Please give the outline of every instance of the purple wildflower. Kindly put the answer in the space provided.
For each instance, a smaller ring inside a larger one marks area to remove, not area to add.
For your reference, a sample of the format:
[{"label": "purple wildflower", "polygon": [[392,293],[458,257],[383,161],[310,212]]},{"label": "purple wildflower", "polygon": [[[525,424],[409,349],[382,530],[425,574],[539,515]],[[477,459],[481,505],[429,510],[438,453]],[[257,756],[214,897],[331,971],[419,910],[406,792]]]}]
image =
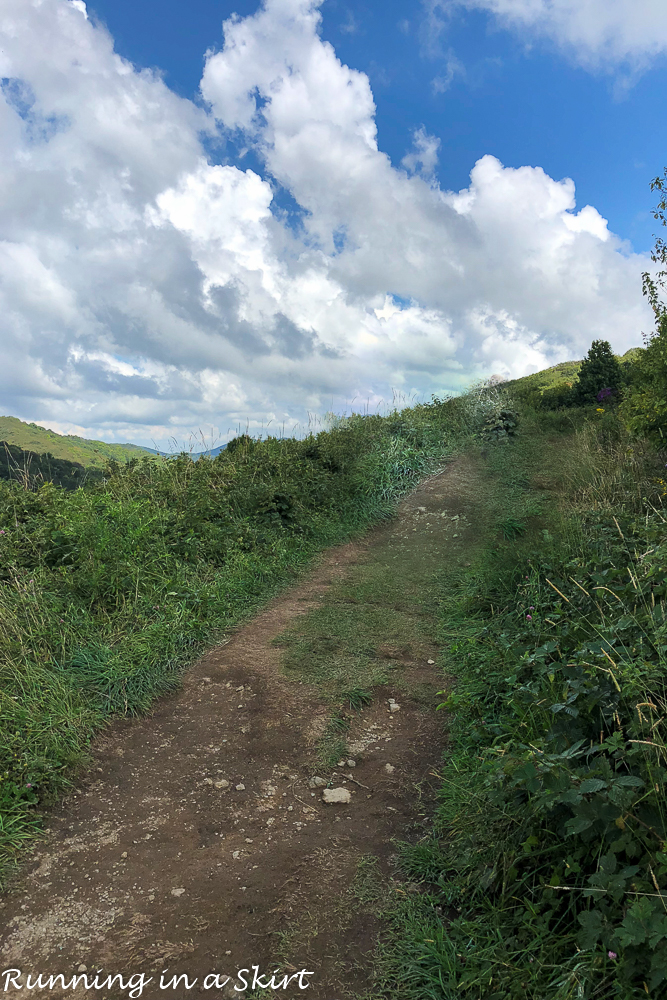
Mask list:
[{"label": "purple wildflower", "polygon": [[605,387],[598,392],[596,398],[598,402],[602,402],[614,394],[614,390],[609,387]]},{"label": "purple wildflower", "polygon": [[608,952],[608,957],[614,961],[617,957],[617,953],[614,952],[610,950]]},{"label": "purple wildflower", "polygon": [[526,616],[527,621],[528,620],[532,620],[532,615],[528,614]]}]

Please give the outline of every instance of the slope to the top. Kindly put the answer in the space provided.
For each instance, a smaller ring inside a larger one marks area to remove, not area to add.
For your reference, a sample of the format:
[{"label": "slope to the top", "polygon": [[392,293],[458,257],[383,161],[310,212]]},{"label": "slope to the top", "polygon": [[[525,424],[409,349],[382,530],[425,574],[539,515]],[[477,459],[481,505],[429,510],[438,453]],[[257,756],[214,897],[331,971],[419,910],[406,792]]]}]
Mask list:
[{"label": "slope to the top", "polygon": [[[521,378],[508,381],[505,385],[526,390],[542,393],[547,390],[568,384],[571,385],[578,380],[578,374],[582,363],[580,359],[560,363],[547,369]],[[631,348],[623,356],[617,356],[620,362],[633,362],[641,352],[642,348]]]},{"label": "slope to the top", "polygon": [[62,435],[32,423],[28,423],[12,416],[0,416],[0,439],[27,451],[37,454],[50,454],[55,458],[77,463],[84,466],[103,467],[108,459],[114,459],[121,462],[134,458],[156,454],[150,450],[131,444],[112,444],[100,441],[86,439],[72,435]]}]

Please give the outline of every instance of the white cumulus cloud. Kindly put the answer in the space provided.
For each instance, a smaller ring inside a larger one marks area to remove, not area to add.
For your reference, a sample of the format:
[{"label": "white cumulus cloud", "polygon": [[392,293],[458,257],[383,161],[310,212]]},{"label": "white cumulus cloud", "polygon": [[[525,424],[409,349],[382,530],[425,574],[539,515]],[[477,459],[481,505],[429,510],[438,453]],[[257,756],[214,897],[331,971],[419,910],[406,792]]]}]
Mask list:
[{"label": "white cumulus cloud", "polygon": [[[395,168],[377,143],[374,99],[367,76],[341,63],[331,45],[321,39],[318,0],[269,0],[252,16],[227,20],[221,50],[209,53],[201,85],[205,109],[174,95],[157,74],[136,68],[115,53],[111,36],[89,19],[80,0],[0,0],[0,314],[2,410],[25,418],[114,440],[163,441],[202,426],[224,437],[238,427],[275,428],[353,400],[391,399],[392,389],[429,394],[458,388],[480,373],[521,374],[583,353],[595,336],[610,339],[619,352],[633,345],[650,319],[641,295],[640,273],[647,263],[623,245],[592,206],[577,209],[573,182],[552,179],[538,168],[509,169],[488,155],[473,166],[469,186],[459,193],[440,190],[433,178],[436,160],[448,156],[442,140],[417,127],[401,168]],[[246,169],[232,151],[240,146],[253,150],[255,169]],[[219,137],[220,163],[211,159],[205,137]]]},{"label": "white cumulus cloud", "polygon": [[487,10],[497,17],[501,24],[524,33],[545,36],[570,50],[584,65],[595,67],[626,62],[641,66],[667,51],[667,4],[662,0],[427,0],[426,5],[431,19],[446,16],[457,8],[480,9]]}]

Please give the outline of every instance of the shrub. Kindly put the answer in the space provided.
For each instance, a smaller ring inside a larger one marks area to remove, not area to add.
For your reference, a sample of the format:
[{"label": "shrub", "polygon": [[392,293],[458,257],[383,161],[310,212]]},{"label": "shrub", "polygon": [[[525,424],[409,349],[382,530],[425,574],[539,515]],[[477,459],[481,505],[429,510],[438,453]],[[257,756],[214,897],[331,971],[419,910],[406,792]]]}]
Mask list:
[{"label": "shrub", "polygon": [[506,442],[515,436],[517,432],[518,418],[517,414],[511,410],[503,408],[487,417],[482,427],[481,436],[483,440],[490,441],[501,441]]},{"label": "shrub", "polygon": [[646,342],[646,348],[633,365],[634,372],[633,379],[620,410],[621,415],[629,429],[639,436],[648,438],[657,446],[664,447],[667,442],[667,314],[663,314],[658,319],[655,333]]},{"label": "shrub", "polygon": [[613,353],[611,346],[607,341],[595,340],[592,345],[582,363],[579,372],[578,380],[574,388],[574,398],[579,405],[591,404],[597,401],[598,394],[607,388],[614,395],[618,394],[624,382],[623,374],[620,363]]},{"label": "shrub", "polygon": [[[621,414],[627,425],[634,433],[649,438],[655,445],[663,446],[667,435],[667,308],[660,298],[660,290],[664,290],[667,277],[667,245],[663,239],[657,237],[652,254],[652,260],[663,268],[655,275],[643,274],[643,292],[648,299],[655,316],[656,330],[645,338],[645,349],[632,365],[632,378],[627,397],[621,409]],[[651,184],[651,190],[658,190],[662,195],[653,215],[663,225],[667,225],[667,167],[662,177],[655,178]]]}]

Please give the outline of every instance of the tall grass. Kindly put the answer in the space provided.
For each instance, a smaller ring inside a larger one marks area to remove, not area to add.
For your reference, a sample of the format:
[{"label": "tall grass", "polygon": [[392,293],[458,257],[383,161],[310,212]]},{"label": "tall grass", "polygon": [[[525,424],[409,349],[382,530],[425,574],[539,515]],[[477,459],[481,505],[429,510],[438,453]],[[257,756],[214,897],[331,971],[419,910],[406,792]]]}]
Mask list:
[{"label": "tall grass", "polygon": [[498,530],[510,514],[522,528],[521,538],[491,533],[484,558],[443,595],[442,634],[451,686],[444,706],[452,713],[451,748],[443,763],[440,805],[431,835],[403,851],[403,868],[425,891],[394,912],[395,937],[384,957],[384,986],[408,998],[558,1000],[663,996],[667,980],[667,814],[664,804],[667,754],[665,659],[667,652],[667,519],[663,513],[658,456],[629,438],[611,416],[579,415],[568,426],[560,415],[525,415],[522,441],[489,454],[489,509]]}]

